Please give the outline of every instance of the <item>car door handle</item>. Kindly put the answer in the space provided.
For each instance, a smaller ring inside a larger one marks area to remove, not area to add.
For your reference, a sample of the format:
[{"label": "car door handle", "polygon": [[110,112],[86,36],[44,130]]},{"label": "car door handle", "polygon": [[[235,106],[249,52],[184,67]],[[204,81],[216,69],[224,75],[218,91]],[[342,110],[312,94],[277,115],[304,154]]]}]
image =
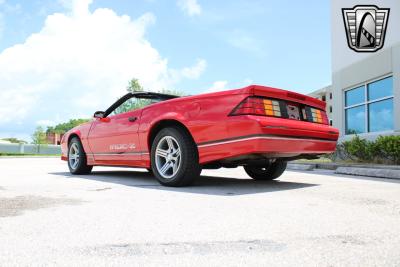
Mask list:
[{"label": "car door handle", "polygon": [[133,117],[129,117],[128,120],[131,122],[135,122],[137,119],[137,117],[131,116]]}]

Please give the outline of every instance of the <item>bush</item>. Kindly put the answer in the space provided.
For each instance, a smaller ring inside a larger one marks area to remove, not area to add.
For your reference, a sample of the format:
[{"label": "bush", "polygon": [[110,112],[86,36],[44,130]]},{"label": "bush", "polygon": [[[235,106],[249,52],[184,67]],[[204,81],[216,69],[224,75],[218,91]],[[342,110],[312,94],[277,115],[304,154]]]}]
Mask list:
[{"label": "bush", "polygon": [[362,139],[358,136],[356,135],[352,140],[348,141],[344,141],[342,144],[343,148],[349,157],[353,160],[365,162],[370,161],[372,160],[374,156],[373,147],[374,147],[373,142]]},{"label": "bush", "polygon": [[376,139],[375,144],[377,153],[379,157],[380,157],[396,164],[400,164],[400,136],[380,136]]},{"label": "bush", "polygon": [[400,136],[380,136],[374,141],[370,141],[363,139],[357,135],[349,141],[345,141],[339,144],[338,145],[336,151],[332,156],[335,159],[349,160],[361,162],[369,162],[395,164],[400,164]]}]

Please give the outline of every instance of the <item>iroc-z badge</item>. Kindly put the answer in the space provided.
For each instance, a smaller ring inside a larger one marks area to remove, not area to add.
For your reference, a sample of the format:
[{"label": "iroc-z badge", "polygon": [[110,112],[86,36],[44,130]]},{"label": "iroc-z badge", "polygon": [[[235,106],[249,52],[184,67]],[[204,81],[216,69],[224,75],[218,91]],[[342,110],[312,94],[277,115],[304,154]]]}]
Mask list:
[{"label": "iroc-z badge", "polygon": [[384,44],[384,40],[389,16],[390,8],[379,8],[374,5],[357,5],[352,8],[343,8],[342,13],[346,31],[347,40],[349,48],[357,52],[375,52],[382,48]]}]

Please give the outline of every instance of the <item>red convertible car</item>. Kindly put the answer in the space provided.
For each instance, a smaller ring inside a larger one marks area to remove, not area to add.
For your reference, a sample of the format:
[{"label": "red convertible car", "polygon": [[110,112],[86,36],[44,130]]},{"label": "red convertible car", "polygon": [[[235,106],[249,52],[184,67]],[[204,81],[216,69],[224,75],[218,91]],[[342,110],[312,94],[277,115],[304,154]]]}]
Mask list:
[{"label": "red convertible car", "polygon": [[[89,174],[94,166],[124,166],[145,168],[152,172],[160,183],[167,186],[183,186],[189,184],[200,175],[202,169],[223,167],[230,168],[241,166],[251,178],[258,180],[270,180],[278,178],[285,170],[287,161],[304,158],[312,159],[335,150],[338,137],[338,130],[330,126],[325,110],[325,102],[301,94],[274,88],[254,85],[243,88],[213,93],[182,97],[150,92],[140,92],[128,93],[104,111],[95,111],[93,120],[74,128],[65,134],[62,140],[62,159],[68,162],[69,169],[72,174]],[[137,101],[143,104],[136,106]]]}]

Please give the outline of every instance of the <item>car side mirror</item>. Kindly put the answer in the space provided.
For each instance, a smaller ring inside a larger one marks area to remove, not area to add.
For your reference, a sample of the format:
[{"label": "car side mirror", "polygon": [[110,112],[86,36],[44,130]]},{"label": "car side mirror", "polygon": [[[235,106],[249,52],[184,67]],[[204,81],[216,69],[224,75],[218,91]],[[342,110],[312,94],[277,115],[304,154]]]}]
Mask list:
[{"label": "car side mirror", "polygon": [[99,119],[104,117],[105,112],[103,111],[96,111],[93,116],[95,118],[99,118]]}]

